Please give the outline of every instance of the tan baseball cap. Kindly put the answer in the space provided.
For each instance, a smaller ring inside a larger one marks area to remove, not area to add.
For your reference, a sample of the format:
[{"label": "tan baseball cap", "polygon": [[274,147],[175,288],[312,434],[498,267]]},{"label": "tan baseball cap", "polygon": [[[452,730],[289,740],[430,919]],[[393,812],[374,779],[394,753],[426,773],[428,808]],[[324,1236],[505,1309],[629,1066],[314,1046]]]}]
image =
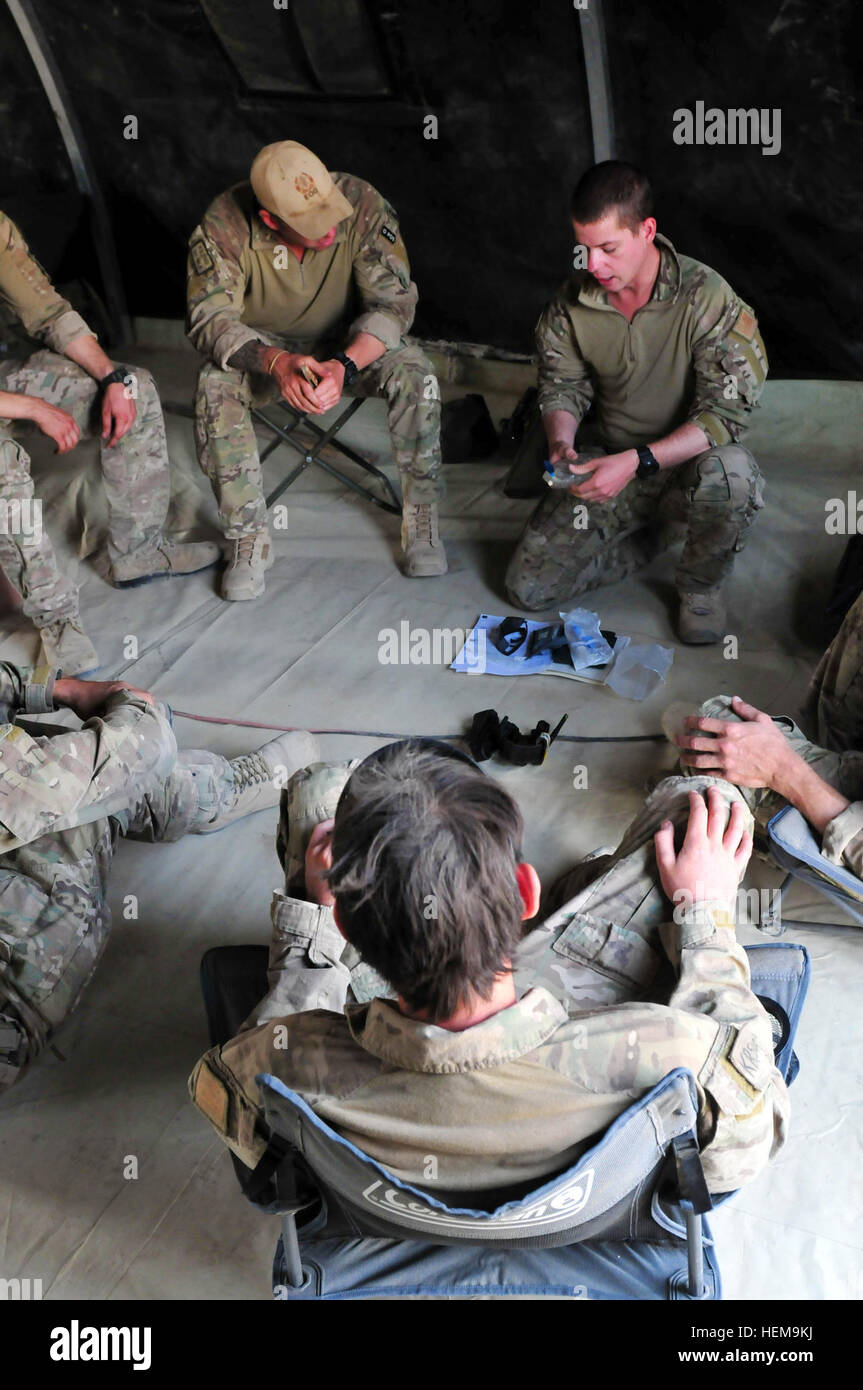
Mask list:
[{"label": "tan baseball cap", "polygon": [[294,141],[282,141],[265,146],[254,159],[250,175],[252,188],[261,206],[281,219],[297,232],[311,240],[322,238],[336,224],[353,214],[354,208],[338,190],[325,166],[309,149]]}]

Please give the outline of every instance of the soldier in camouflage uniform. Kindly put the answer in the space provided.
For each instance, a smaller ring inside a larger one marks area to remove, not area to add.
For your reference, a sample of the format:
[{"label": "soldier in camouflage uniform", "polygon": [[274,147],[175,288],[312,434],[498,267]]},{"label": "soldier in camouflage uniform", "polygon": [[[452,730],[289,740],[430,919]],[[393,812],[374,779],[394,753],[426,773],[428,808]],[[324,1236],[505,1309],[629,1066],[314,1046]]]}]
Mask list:
[{"label": "soldier in camouflage uniform", "polygon": [[[210,833],[256,810],[276,806],[283,781],[316,751],[309,735],[289,734],[231,761],[205,750],[177,751],[169,707],[154,703],[150,695],[116,682],[89,682],[63,677],[52,667],[22,668],[0,662],[0,1092],[12,1085],[46,1046],[77,1003],[96,968],[110,934],[111,920],[106,898],[108,872],[119,837],[171,841],[189,833]],[[18,720],[19,715],[46,713],[64,706],[73,709],[85,723],[77,730]]]},{"label": "soldier in camouflage uniform", "polygon": [[[99,666],[98,656],[80,626],[77,588],[59,571],[53,548],[41,525],[41,506],[34,510],[29,456],[9,432],[12,421],[29,419],[65,453],[87,434],[100,433],[102,471],[108,507],[107,552],[114,584],[124,588],[159,576],[190,573],[216,563],[221,553],[215,544],[171,544],[162,534],[170,499],[170,471],[161,406],[152,376],[142,368],[115,369],[85,322],[55,290],[13,222],[0,211],[0,301],[20,319],[28,333],[49,345],[24,361],[0,362],[0,498],[4,524],[0,524],[0,566],[24,599],[24,611],[40,630],[46,659],[71,675]],[[23,518],[23,524],[8,525],[9,518]]]},{"label": "soldier in camouflage uniform", "polygon": [[[189,1080],[192,1098],[233,1151],[251,1167],[262,1157],[267,1138],[255,1076],[271,1072],[306,1099],[325,1120],[400,1177],[433,1190],[496,1188],[541,1177],[572,1160],[629,1105],[676,1066],[688,1066],[698,1079],[704,1169],[712,1192],[726,1191],[754,1178],[784,1142],[789,1108],[784,1084],[774,1065],[770,1020],[750,988],[746,954],[736,942],[729,899],[683,901],[674,914],[660,884],[656,853],[670,854],[671,827],[707,818],[688,793],[710,789],[710,815],[724,825],[727,807],[737,805],[726,832],[739,838],[735,876],[749,854],[751,817],[737,788],[713,778],[677,776],[658,786],[614,853],[587,860],[555,888],[561,906],[516,949],[512,995],[468,1025],[439,1026],[417,1020],[342,938],[332,910],[309,884],[311,901],[276,894],[268,994],[236,1039],[204,1055]],[[286,892],[300,893],[301,867],[316,815],[331,817],[352,765],[310,768],[293,779],[283,799],[279,854],[288,877]],[[529,866],[520,865],[517,875],[527,917],[537,908],[539,883]],[[434,1177],[425,1165],[429,1153],[438,1159]]]},{"label": "soldier in camouflage uniform", "polygon": [[[539,398],[552,463],[563,473],[572,464],[574,489],[550,490],[533,515],[509,565],[506,582],[510,601],[527,610],[563,607],[588,590],[615,581],[654,558],[675,525],[683,524],[687,536],[675,578],[680,598],[679,635],[687,643],[716,642],[725,630],[724,587],[747,531],[763,503],[761,470],[741,442],[766,377],[767,361],[754,313],[715,271],[679,253],[656,229],[647,179],[630,166],[611,160],[588,171],[573,194],[573,223],[581,261],[538,320]],[[576,453],[573,441],[592,402],[597,412],[593,438],[588,427]]]},{"label": "soldier in camouflage uniform", "polygon": [[813,676],[807,697],[805,716],[819,743],[825,748],[840,752],[848,750],[863,750],[863,594],[861,594],[848,611],[836,636],[821,660]]},{"label": "soldier in camouflage uniform", "polygon": [[[406,339],[418,298],[394,209],[369,183],[347,174],[330,174],[315,155],[294,141],[265,146],[254,161],[249,182],[232,187],[213,202],[190,239],[187,324],[190,341],[208,359],[199,374],[196,407],[197,455],[218,500],[221,523],[234,548],[223,578],[223,598],[245,601],[260,596],[272,558],[260,462],[250,408],[281,397],[296,409],[316,416],[336,405],[343,392],[386,399],[393,453],[400,473],[404,500],[402,534],[406,573],[416,576],[441,575],[447,567],[438,531],[438,500],[441,490],[440,399],[432,366],[419,347]],[[309,369],[320,379],[316,388],[303,375]]]},{"label": "soldier in camouflage uniform", "polygon": [[690,714],[681,705],[666,712],[664,723],[667,734],[680,749],[683,771],[709,772],[736,783],[762,832],[772,817],[789,804],[802,813],[820,839],[823,858],[863,878],[863,728],[860,703],[855,704],[854,686],[860,674],[859,625],[863,604],[859,599],[818,670],[810,694],[810,709],[818,721],[819,734],[826,746],[811,742],[793,720],[785,716],[771,717],[735,696],[715,696]]}]

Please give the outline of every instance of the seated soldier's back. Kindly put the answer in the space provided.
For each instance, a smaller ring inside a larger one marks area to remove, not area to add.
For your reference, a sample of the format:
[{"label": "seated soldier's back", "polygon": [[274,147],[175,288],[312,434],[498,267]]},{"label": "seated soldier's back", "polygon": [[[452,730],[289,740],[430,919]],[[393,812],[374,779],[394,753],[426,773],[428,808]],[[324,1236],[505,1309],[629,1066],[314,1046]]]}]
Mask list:
[{"label": "seated soldier's back", "polygon": [[699,1074],[714,1048],[719,1029],[709,1018],[658,1004],[633,1003],[596,1010],[572,1019],[547,990],[535,987],[511,1006],[460,1032],[405,1017],[394,1003],[382,999],[348,1007],[344,1015],[315,1011],[272,1020],[207,1053],[189,1080],[192,1096],[242,1162],[254,1167],[267,1144],[256,1075],[270,1073],[303,1098],[322,1119],[401,1180],[443,1193],[516,1188],[555,1173],[574,1162],[592,1137],[599,1137],[618,1115],[678,1065]]}]

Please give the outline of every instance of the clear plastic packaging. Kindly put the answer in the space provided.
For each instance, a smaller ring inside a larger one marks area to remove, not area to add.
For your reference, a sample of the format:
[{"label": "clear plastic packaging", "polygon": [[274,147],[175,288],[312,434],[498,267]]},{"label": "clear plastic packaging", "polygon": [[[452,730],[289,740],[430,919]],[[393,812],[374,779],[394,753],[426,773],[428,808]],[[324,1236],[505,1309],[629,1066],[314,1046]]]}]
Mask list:
[{"label": "clear plastic packaging", "polygon": [[673,649],[654,644],[631,644],[619,653],[605,683],[621,696],[635,700],[643,700],[662,684],[673,660]]},{"label": "clear plastic packaging", "polygon": [[607,664],[614,654],[611,647],[601,633],[599,614],[581,608],[577,608],[565,613],[561,611],[560,616],[564,623],[564,632],[571,651],[574,671]]}]

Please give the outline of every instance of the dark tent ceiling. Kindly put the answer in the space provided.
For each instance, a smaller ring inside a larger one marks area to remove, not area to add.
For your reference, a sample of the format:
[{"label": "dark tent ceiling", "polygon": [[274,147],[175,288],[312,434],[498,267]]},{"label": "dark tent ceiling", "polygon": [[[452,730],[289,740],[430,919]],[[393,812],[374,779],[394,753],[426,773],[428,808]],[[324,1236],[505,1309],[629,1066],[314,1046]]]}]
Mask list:
[{"label": "dark tent ceiling", "polygon": [[[291,0],[286,8],[270,0],[144,0],[133,8],[99,0],[60,4],[32,0],[86,138],[107,202],[131,313],[179,317],[183,310],[185,240],[212,196],[244,175],[257,148],[274,139],[296,138],[311,146],[331,167],[361,174],[384,192],[399,212],[421,297],[416,332],[530,352],[536,313],[568,269],[572,240],[566,210],[572,182],[593,156],[578,10],[566,0],[508,7],[482,0]],[[813,7],[804,0],[728,0],[723,5],[604,0],[618,155],[642,164],[655,183],[660,227],[681,249],[719,269],[759,313],[775,374],[857,377],[863,362],[863,295],[855,255],[861,232],[861,113],[852,70],[861,46],[861,8],[849,0]],[[5,5],[0,2],[0,146],[3,202],[55,274],[98,279],[82,237],[70,236],[80,210],[66,156],[36,72]],[[717,106],[781,110],[781,149],[772,156],[753,146],[679,146],[672,139],[676,109]],[[128,115],[137,118],[137,139],[124,139]],[[437,139],[424,138],[429,115],[437,117]]]}]

